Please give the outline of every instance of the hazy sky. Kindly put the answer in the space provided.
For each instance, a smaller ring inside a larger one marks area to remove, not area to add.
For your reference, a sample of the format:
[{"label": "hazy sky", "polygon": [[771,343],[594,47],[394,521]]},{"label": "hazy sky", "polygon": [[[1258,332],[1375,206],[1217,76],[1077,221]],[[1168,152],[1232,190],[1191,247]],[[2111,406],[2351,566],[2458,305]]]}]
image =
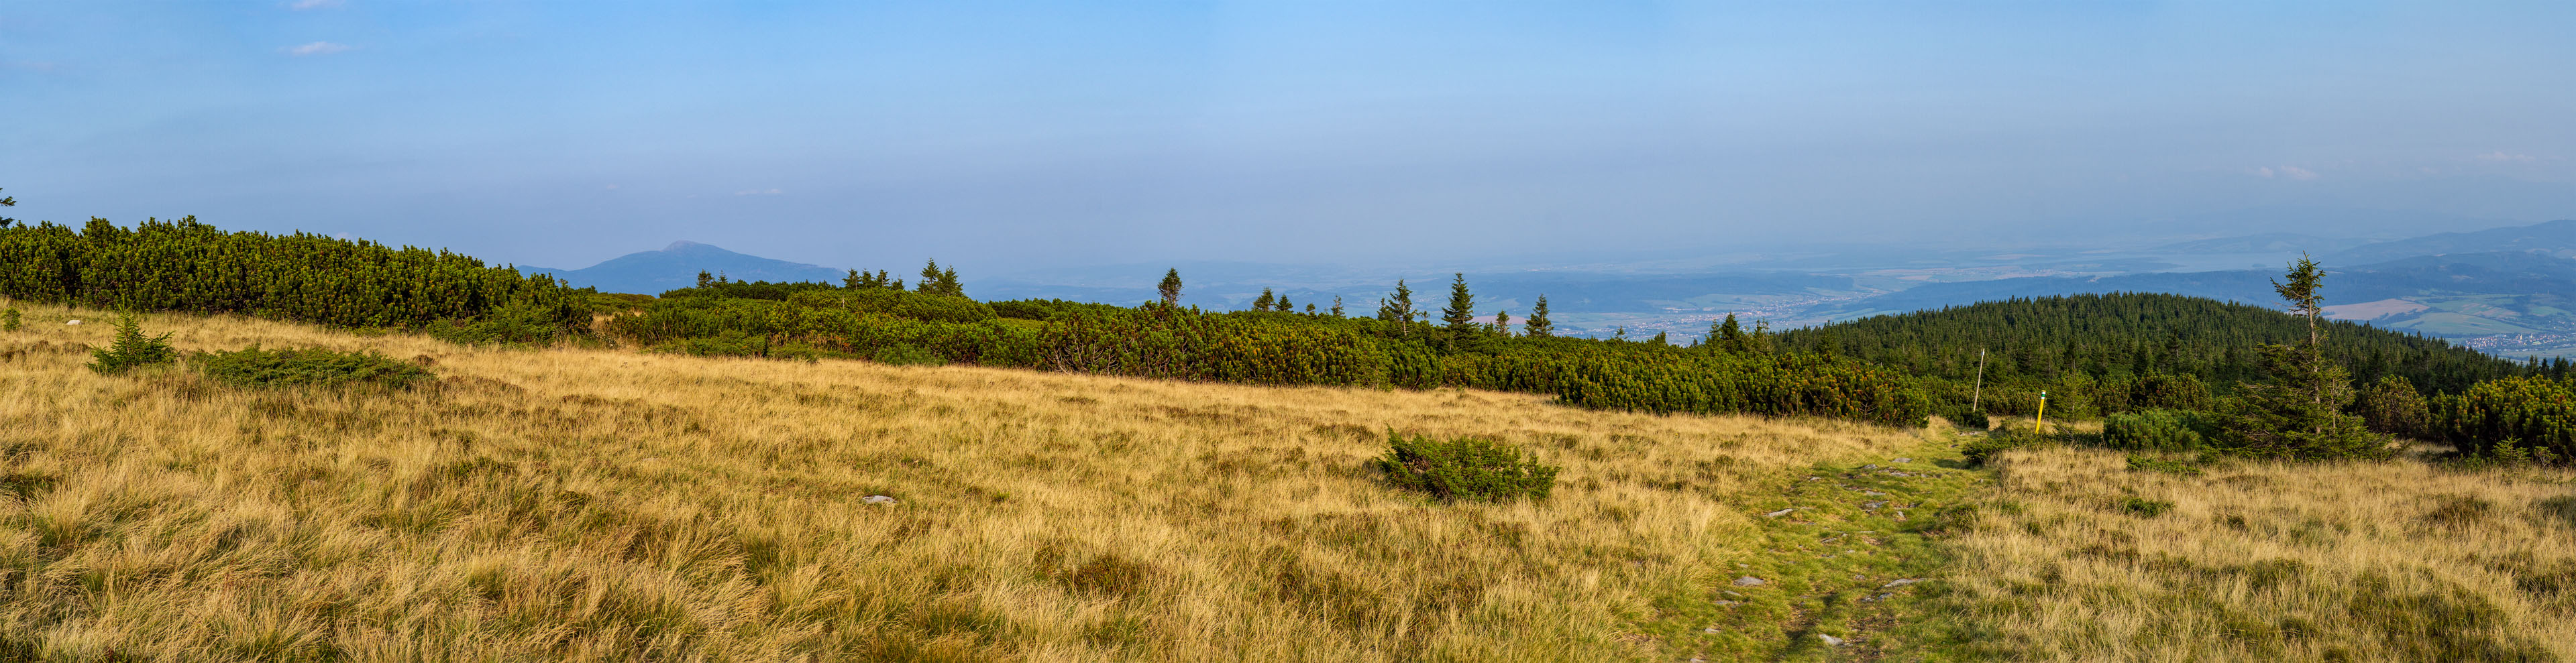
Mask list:
[{"label": "hazy sky", "polygon": [[0,186],[23,203],[11,216],[71,222],[193,214],[227,229],[312,230],[463,251],[495,260],[569,268],[685,238],[798,262],[902,268],[929,256],[985,274],[1033,266],[1208,259],[1433,263],[1504,256],[1791,242],[2123,234],[2369,219],[2373,232],[2418,217],[2429,232],[2576,215],[2576,3],[1616,3],[1612,2],[920,3],[383,2],[375,0],[145,3],[0,0]]}]

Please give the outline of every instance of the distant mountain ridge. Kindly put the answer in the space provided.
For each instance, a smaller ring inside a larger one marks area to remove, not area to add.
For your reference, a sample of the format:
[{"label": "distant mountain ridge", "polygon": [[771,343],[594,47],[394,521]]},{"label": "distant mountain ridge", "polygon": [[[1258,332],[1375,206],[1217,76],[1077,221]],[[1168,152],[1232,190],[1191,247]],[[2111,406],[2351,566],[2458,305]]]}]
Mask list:
[{"label": "distant mountain ridge", "polygon": [[702,271],[720,273],[735,281],[814,281],[837,282],[846,274],[846,270],[766,258],[730,251],[716,246],[684,240],[672,243],[661,250],[636,252],[608,260],[586,268],[572,270],[526,266],[519,267],[524,274],[551,273],[574,287],[597,287],[600,291],[657,295],[665,291],[694,286],[697,273]]},{"label": "distant mountain ridge", "polygon": [[2322,261],[2330,265],[2351,265],[2377,263],[2406,257],[2460,253],[2521,252],[2545,253],[2562,258],[2576,258],[2576,219],[2560,219],[2527,226],[2516,226],[2468,232],[2442,233],[2388,242],[2369,244],[2325,256]]}]

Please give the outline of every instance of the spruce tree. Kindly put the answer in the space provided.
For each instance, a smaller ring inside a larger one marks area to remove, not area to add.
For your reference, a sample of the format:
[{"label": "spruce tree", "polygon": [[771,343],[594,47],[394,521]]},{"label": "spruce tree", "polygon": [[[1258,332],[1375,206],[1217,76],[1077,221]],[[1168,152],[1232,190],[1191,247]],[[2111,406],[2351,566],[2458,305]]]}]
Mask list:
[{"label": "spruce tree", "polygon": [[1182,292],[1183,282],[1177,272],[1177,268],[1170,268],[1158,285],[1158,289],[1162,305],[1167,308],[1176,307]]},{"label": "spruce tree", "polygon": [[711,287],[714,283],[714,277],[710,272],[703,270],[698,273],[696,280],[696,288],[706,288]]},{"label": "spruce tree", "polygon": [[1540,294],[1533,307],[1530,316],[1524,323],[1526,336],[1534,338],[1545,338],[1553,336],[1553,327],[1549,315],[1549,309],[1546,297]]},{"label": "spruce tree", "polygon": [[1415,313],[1410,296],[1410,290],[1405,281],[1400,278],[1395,291],[1389,298],[1381,298],[1377,317],[1381,320],[1398,323],[1412,322]]},{"label": "spruce tree", "polygon": [[859,271],[851,268],[844,277],[844,289],[859,289],[863,287],[867,277]]},{"label": "spruce tree", "polygon": [[1272,310],[1275,299],[1271,289],[1265,288],[1253,303],[1253,310],[1263,312],[1267,312]]},{"label": "spruce tree", "polygon": [[1462,338],[1473,331],[1473,316],[1472,311],[1473,297],[1463,277],[1463,273],[1453,273],[1453,282],[1448,305],[1442,309],[1442,319],[1448,331],[1453,338]]},{"label": "spruce tree", "polygon": [[2313,259],[2304,255],[2291,265],[2285,281],[2273,280],[2276,292],[2291,306],[2288,312],[2306,318],[2308,337],[2302,345],[2268,344],[2257,346],[2267,372],[2278,382],[2270,384],[2240,383],[2245,403],[2227,419],[2228,451],[2251,456],[2312,459],[2381,458],[2393,455],[2386,437],[2370,432],[2360,416],[2344,412],[2357,395],[2346,370],[2323,355],[2323,333],[2316,326],[2322,314],[2321,269]]},{"label": "spruce tree", "polygon": [[1344,317],[1344,306],[1342,297],[1336,294],[1333,305],[1330,310],[1330,315],[1337,318]]},{"label": "spruce tree", "polygon": [[936,293],[940,283],[941,271],[935,260],[931,259],[922,270],[916,282],[917,291],[925,293]]},{"label": "spruce tree", "polygon": [[1294,312],[1293,304],[1288,297],[1283,294],[1274,302],[1274,310],[1280,312]]},{"label": "spruce tree", "polygon": [[[16,203],[13,197],[0,197],[0,207],[14,207]],[[0,216],[0,228],[6,228],[17,220]]]},{"label": "spruce tree", "polygon": [[940,293],[957,297],[966,297],[962,285],[953,267],[942,269],[939,277]]},{"label": "spruce tree", "polygon": [[1309,303],[1305,305],[1304,312],[1306,315],[1311,316],[1317,315],[1317,305],[1313,303]]},{"label": "spruce tree", "polygon": [[1494,332],[1503,336],[1510,336],[1511,332],[1510,327],[1511,317],[1507,309],[1496,312],[1495,321],[1491,327]]}]

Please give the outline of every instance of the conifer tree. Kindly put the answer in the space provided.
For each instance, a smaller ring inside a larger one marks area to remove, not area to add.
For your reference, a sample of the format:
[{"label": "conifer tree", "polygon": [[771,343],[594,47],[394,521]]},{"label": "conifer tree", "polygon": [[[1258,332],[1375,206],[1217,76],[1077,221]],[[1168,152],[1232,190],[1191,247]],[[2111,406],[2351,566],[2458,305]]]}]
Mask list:
[{"label": "conifer tree", "polygon": [[1511,317],[1507,309],[1498,311],[1495,316],[1495,321],[1491,327],[1494,332],[1500,335],[1507,337],[1511,335],[1510,325]]},{"label": "conifer tree", "polygon": [[1473,318],[1472,309],[1473,297],[1463,277],[1463,273],[1453,273],[1453,282],[1448,305],[1442,309],[1442,319],[1447,329],[1453,338],[1462,338],[1472,332]]},{"label": "conifer tree", "polygon": [[2387,438],[2370,432],[2360,416],[2344,412],[2356,396],[2347,371],[2324,356],[2322,331],[2317,326],[2323,310],[2321,294],[2322,270],[2313,259],[2305,256],[2291,264],[2285,281],[2273,280],[2276,292],[2291,306],[2288,312],[2305,318],[2308,328],[2307,342],[2297,345],[2267,344],[2257,347],[2268,373],[2278,381],[2273,384],[2243,383],[2244,405],[2229,418],[2227,436],[2235,452],[2253,456],[2321,459],[2332,458],[2381,458],[2391,454]]},{"label": "conifer tree", "polygon": [[866,276],[856,269],[849,269],[844,278],[844,289],[859,289],[865,286]]},{"label": "conifer tree", "polygon": [[931,258],[921,272],[915,286],[917,291],[925,293],[935,293],[940,284],[941,271],[935,260]]},{"label": "conifer tree", "polygon": [[715,283],[720,285],[731,283],[728,276],[722,271],[718,271]]},{"label": "conifer tree", "polygon": [[1524,322],[1526,336],[1534,338],[1545,338],[1553,336],[1553,327],[1549,315],[1548,301],[1544,295],[1539,295],[1531,311],[1530,317]]},{"label": "conifer tree", "polygon": [[715,283],[713,275],[707,271],[703,270],[698,273],[696,281],[696,287],[701,288],[711,287]]},{"label": "conifer tree", "polygon": [[1381,320],[1399,323],[1412,322],[1416,312],[1413,307],[1409,288],[1404,280],[1399,279],[1395,292],[1388,298],[1381,298],[1377,317]]},{"label": "conifer tree", "polygon": [[[13,197],[0,197],[0,207],[14,207],[16,203]],[[17,220],[5,217],[0,217],[0,228],[6,228],[12,224]]]},{"label": "conifer tree", "polygon": [[1263,312],[1267,312],[1272,310],[1275,299],[1271,289],[1265,288],[1253,303],[1253,310]]},{"label": "conifer tree", "polygon": [[1309,303],[1305,305],[1304,313],[1309,316],[1317,315],[1317,305],[1313,303]]},{"label": "conifer tree", "polygon": [[1286,295],[1282,294],[1276,300],[1273,307],[1275,311],[1284,312],[1294,312],[1293,304]]},{"label": "conifer tree", "polygon": [[1337,318],[1344,317],[1344,306],[1342,297],[1336,294],[1333,305],[1330,310],[1330,315]]},{"label": "conifer tree", "polygon": [[940,293],[958,297],[966,297],[962,285],[953,267],[943,268],[938,280]]},{"label": "conifer tree", "polygon": [[1158,285],[1158,289],[1161,300],[1161,304],[1165,307],[1176,307],[1182,292],[1183,282],[1176,269],[1171,267]]}]

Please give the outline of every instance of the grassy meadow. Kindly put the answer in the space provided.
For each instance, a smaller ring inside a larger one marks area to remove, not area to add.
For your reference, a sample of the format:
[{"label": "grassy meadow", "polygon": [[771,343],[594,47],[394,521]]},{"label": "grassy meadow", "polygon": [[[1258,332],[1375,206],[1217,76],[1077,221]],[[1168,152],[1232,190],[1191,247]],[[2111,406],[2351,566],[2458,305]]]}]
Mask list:
[{"label": "grassy meadow", "polygon": [[[1846,423],[1627,414],[1568,409],[1536,396],[1479,392],[1243,387],[975,368],[677,357],[605,349],[479,350],[405,334],[360,334],[239,317],[145,316],[143,327],[192,352],[259,345],[376,351],[428,365],[440,381],[415,390],[236,390],[176,368],[102,377],[81,366],[114,332],[100,313],[39,306],[0,345],[0,639],[0,660],[1298,661],[1759,659],[1798,654],[1819,624],[1855,638],[1866,622],[1815,620],[1836,591],[1816,578],[1872,588],[1890,579],[1827,564],[1777,562],[1783,528],[1842,522],[1832,510],[1765,519],[1785,501],[1781,486],[1832,462],[1848,466],[1943,445],[1931,433]],[[1547,502],[1445,505],[1385,487],[1365,468],[1388,432],[1490,436],[1528,448],[1564,470]],[[1898,575],[1934,561],[1918,553],[1873,568]],[[1889,531],[1869,544],[1926,549],[1918,536]],[[1740,612],[1713,610],[1723,591],[1748,600]],[[1774,584],[1739,588],[1730,581],[1758,571]]]},{"label": "grassy meadow", "polygon": [[[980,368],[683,357],[598,348],[507,350],[227,316],[146,315],[143,327],[185,350],[304,347],[375,351],[428,366],[438,381],[416,389],[234,389],[177,367],[104,377],[82,367],[115,329],[101,313],[36,306],[0,349],[0,661],[1981,661],[2551,661],[2576,654],[2576,488],[2563,470],[2447,470],[2423,463],[2134,465],[2121,453],[2064,448],[2008,451],[1982,470],[1963,467],[1949,427],[1907,430],[1833,421],[1625,414],[1569,408],[1526,394],[1217,385]],[[1364,462],[1385,450],[1387,431],[1506,440],[1565,468],[1543,502],[1444,504],[1388,488]]]},{"label": "grassy meadow", "polygon": [[1998,459],[1998,491],[1980,506],[1968,533],[1950,541],[1956,555],[1945,600],[1964,620],[1952,660],[2165,661],[2561,661],[2576,657],[2576,477],[2565,470],[2452,470],[2417,462],[2298,465],[2243,463],[2179,473],[2114,452],[2060,448],[2008,452]]}]

